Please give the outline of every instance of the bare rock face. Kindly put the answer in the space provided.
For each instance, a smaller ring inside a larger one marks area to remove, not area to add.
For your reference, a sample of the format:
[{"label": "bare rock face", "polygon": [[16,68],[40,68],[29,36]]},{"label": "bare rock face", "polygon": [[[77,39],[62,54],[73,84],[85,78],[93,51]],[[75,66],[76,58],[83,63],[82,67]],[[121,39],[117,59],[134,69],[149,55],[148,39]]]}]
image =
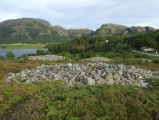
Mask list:
[{"label": "bare rock face", "polygon": [[57,25],[58,26],[53,26],[52,29],[58,33],[58,34],[62,36],[66,36],[69,37],[69,33],[68,30],[62,27]]},{"label": "bare rock face", "polygon": [[69,32],[69,36],[72,38],[74,38],[88,35],[92,33],[94,31],[90,29],[69,29],[68,32]]},{"label": "bare rock face", "polygon": [[126,29],[126,31],[130,34],[143,32],[154,31],[155,31],[155,29],[151,27],[147,26],[145,27],[137,26],[133,26]]},{"label": "bare rock face", "polygon": [[153,30],[151,31],[155,31],[155,28],[147,26],[146,27],[136,26],[129,27],[121,25],[115,24],[109,23],[111,24],[104,24],[98,29],[94,32],[94,35],[104,35],[113,34],[117,35],[130,34],[134,34],[142,32],[147,32]]},{"label": "bare rock face", "polygon": [[111,24],[103,24],[100,28],[96,30],[95,34],[99,35],[104,34],[102,35],[109,34],[120,34],[125,31],[125,29],[128,27],[121,25],[115,24],[109,23]]}]

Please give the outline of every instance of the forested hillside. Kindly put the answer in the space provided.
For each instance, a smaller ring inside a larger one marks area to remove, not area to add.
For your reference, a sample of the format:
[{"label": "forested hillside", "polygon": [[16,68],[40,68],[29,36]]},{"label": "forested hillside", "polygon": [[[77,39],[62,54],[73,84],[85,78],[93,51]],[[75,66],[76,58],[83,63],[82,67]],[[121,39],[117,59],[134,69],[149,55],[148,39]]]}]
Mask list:
[{"label": "forested hillside", "polygon": [[53,54],[62,54],[68,56],[68,54],[74,54],[78,55],[78,57],[82,58],[86,58],[96,56],[106,56],[109,54],[121,57],[131,57],[132,55],[132,49],[135,49],[140,50],[141,47],[148,47],[152,48],[157,51],[159,48],[159,32],[158,30],[156,31],[151,31],[146,33],[142,33],[135,35],[130,36],[126,35],[121,36],[115,35],[103,36],[89,37],[85,37],[77,38],[74,40],[66,43],[56,44],[49,44],[47,47],[50,53],[51,52]]}]

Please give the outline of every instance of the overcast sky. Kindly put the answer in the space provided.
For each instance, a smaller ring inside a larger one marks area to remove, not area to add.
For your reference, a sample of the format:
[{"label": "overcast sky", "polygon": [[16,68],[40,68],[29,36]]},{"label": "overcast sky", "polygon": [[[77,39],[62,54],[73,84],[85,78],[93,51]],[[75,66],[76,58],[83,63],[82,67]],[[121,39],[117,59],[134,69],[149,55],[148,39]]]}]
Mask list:
[{"label": "overcast sky", "polygon": [[158,29],[159,27],[159,0],[1,0],[0,3],[0,22],[10,19],[15,19],[24,17],[31,18],[38,18],[46,20],[52,24],[53,26],[55,25],[59,25],[68,29],[71,28],[89,28],[95,30],[101,26],[102,24],[111,23],[119,24],[129,26],[150,26],[154,27]]}]

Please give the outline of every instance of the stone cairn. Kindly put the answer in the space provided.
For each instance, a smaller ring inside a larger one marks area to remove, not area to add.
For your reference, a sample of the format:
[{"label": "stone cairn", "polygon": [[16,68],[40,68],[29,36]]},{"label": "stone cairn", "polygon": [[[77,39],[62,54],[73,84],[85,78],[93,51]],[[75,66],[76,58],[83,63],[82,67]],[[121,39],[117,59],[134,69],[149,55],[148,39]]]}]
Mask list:
[{"label": "stone cairn", "polygon": [[159,72],[154,71],[137,68],[133,66],[128,66],[121,64],[113,65],[115,64],[108,64],[100,62],[94,62],[96,63],[77,64],[73,64],[69,63],[65,64],[47,65],[42,65],[35,68],[31,70],[27,69],[22,70],[21,72],[15,73],[10,73],[6,76],[5,81],[7,83],[14,81],[14,82],[27,84],[30,83],[36,83],[44,81],[46,81],[65,80],[68,86],[72,86],[78,84],[86,85],[105,84],[111,85],[113,84],[134,85],[142,87],[148,87],[149,83],[145,81],[148,78],[159,78],[158,73]]}]

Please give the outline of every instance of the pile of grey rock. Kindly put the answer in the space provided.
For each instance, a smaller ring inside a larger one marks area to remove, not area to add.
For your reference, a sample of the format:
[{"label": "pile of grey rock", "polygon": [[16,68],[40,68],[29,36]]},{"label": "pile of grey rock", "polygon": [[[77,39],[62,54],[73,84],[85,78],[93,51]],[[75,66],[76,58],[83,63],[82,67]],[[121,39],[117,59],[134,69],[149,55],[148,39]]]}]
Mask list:
[{"label": "pile of grey rock", "polygon": [[31,70],[27,69],[25,69],[18,73],[8,73],[7,77],[5,78],[5,82],[9,83],[13,81],[19,83],[26,83],[24,84],[33,83],[37,83],[43,81],[65,80],[68,86],[72,86],[78,84],[87,85],[104,84],[108,84],[110,85],[115,84],[132,85],[136,85],[142,87],[146,87],[149,85],[148,84],[145,80],[148,78],[159,78],[158,73],[159,72],[154,71],[137,68],[133,66],[128,66],[121,64],[115,64],[117,65],[103,63],[101,62],[96,62],[96,63],[76,64],[67,63],[67,64],[46,65],[42,65],[35,68]]},{"label": "pile of grey rock", "polygon": [[92,62],[99,61],[106,62],[111,61],[115,61],[113,60],[108,58],[102,57],[91,57],[93,58],[84,59],[87,61],[94,61]]},{"label": "pile of grey rock", "polygon": [[63,56],[53,55],[40,55],[38,56],[29,56],[28,59],[30,60],[34,60],[47,61],[45,60],[52,61],[58,61],[66,59],[69,59]]}]

